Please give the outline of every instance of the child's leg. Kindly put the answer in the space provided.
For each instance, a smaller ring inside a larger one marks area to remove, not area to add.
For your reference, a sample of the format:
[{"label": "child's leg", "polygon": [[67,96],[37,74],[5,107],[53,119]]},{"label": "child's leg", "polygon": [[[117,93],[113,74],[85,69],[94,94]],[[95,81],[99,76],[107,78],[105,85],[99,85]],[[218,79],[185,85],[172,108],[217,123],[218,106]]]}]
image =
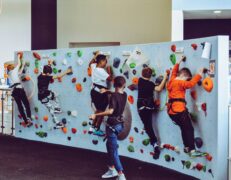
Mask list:
[{"label": "child's leg", "polygon": [[144,125],[144,127],[150,139],[150,143],[154,146],[157,141],[156,135],[155,135],[152,123],[152,111],[148,110],[141,110],[140,112],[139,110],[139,115]]},{"label": "child's leg", "polygon": [[60,108],[60,106],[58,98],[57,99],[57,94],[53,92],[51,92],[51,101],[54,101],[52,103],[55,109],[56,108]]},{"label": "child's leg", "polygon": [[17,105],[19,112],[23,119],[26,124],[28,121],[25,113],[24,110],[22,103],[22,101],[19,91],[14,89],[13,92],[14,90],[13,95],[14,99]]},{"label": "child's leg", "polygon": [[[114,165],[116,169],[118,172],[122,172],[123,170],[123,169],[118,153],[117,135],[117,134],[114,133],[111,129],[107,128],[107,140],[106,144],[109,157],[109,165],[112,166]],[[119,133],[121,132],[123,128],[121,124],[115,126],[116,131]]]},{"label": "child's leg", "polygon": [[31,111],[29,102],[25,92],[23,88],[21,91],[21,98],[26,110],[27,117],[30,118],[31,118]]},{"label": "child's leg", "polygon": [[48,110],[52,117],[52,119],[55,124],[59,123],[59,120],[58,122],[56,115],[55,117],[54,108],[52,104],[48,98],[48,102],[46,103],[44,103],[44,104]]}]

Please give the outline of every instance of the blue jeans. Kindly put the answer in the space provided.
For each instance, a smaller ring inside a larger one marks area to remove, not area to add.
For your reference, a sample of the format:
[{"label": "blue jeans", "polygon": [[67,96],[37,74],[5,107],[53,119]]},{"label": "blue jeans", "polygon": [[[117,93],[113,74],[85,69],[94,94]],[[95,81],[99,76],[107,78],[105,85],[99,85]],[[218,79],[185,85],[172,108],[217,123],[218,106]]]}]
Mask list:
[{"label": "blue jeans", "polygon": [[119,171],[123,171],[123,168],[121,163],[120,160],[118,153],[117,134],[118,135],[123,129],[123,124],[118,124],[112,127],[118,132],[116,133],[111,130],[111,129],[107,127],[106,129],[106,133],[107,139],[106,145],[109,158],[109,166],[115,166],[116,170]]}]

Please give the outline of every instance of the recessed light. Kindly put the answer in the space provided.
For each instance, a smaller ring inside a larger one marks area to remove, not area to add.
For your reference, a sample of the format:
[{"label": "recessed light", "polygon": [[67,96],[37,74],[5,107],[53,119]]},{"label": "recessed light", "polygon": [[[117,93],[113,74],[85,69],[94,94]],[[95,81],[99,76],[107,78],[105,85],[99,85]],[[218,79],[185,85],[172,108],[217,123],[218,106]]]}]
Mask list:
[{"label": "recessed light", "polygon": [[218,10],[214,10],[216,11],[212,11],[214,12],[212,13],[219,14],[223,11]]}]

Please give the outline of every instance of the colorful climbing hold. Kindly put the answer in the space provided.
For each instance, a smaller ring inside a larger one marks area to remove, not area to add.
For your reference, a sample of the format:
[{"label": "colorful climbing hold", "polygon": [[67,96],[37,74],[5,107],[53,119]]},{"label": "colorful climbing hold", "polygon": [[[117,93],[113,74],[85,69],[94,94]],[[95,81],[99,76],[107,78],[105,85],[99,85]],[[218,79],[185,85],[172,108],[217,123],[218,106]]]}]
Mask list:
[{"label": "colorful climbing hold", "polygon": [[46,114],[43,118],[44,121],[47,122],[49,118],[48,117]]},{"label": "colorful climbing hold", "polygon": [[39,69],[37,68],[35,68],[34,71],[35,74],[38,74],[39,73]]},{"label": "colorful climbing hold", "polygon": [[56,74],[57,74],[58,71],[57,68],[53,68],[53,73]]},{"label": "colorful climbing hold", "polygon": [[54,52],[51,54],[55,57],[57,54],[58,53]]},{"label": "colorful climbing hold", "polygon": [[83,130],[83,134],[86,134],[87,132],[87,130]]},{"label": "colorful climbing hold", "polygon": [[143,155],[144,151],[143,148],[142,150],[141,148],[140,151]]},{"label": "colorful climbing hold", "polygon": [[96,145],[98,144],[98,140],[92,140],[92,142],[95,146]]},{"label": "colorful climbing hold", "polygon": [[176,45],[172,45],[171,48],[171,49],[174,53],[176,50]]},{"label": "colorful climbing hold", "polygon": [[199,87],[200,86],[202,85],[202,81],[201,80],[197,83]]},{"label": "colorful climbing hold", "polygon": [[205,114],[206,117],[207,115],[207,104],[206,103],[202,103],[201,108],[204,112]]},{"label": "colorful climbing hold", "polygon": [[113,62],[113,66],[114,68],[118,68],[120,64],[121,61],[120,58],[116,57],[117,58],[114,58]]},{"label": "colorful climbing hold", "polygon": [[23,57],[23,51],[22,53],[21,51],[17,53],[17,57],[18,55],[21,60]]},{"label": "colorful climbing hold", "polygon": [[62,63],[63,65],[67,65],[67,60],[65,59],[63,59]]},{"label": "colorful climbing hold", "polygon": [[129,63],[129,67],[132,69],[134,69],[136,67],[136,63],[131,63],[130,65]]},{"label": "colorful climbing hold", "polygon": [[47,133],[43,131],[38,131],[40,132],[36,132],[36,135],[42,138],[43,138],[47,137]]},{"label": "colorful climbing hold", "polygon": [[205,156],[208,161],[212,161],[213,157],[209,154],[208,154]]},{"label": "colorful climbing hold", "polygon": [[195,144],[197,148],[201,148],[203,145],[203,140],[199,137],[197,137],[194,139],[195,143]]},{"label": "colorful climbing hold", "polygon": [[82,90],[82,85],[79,83],[77,83],[76,86],[76,90],[79,92],[83,91]]},{"label": "colorful climbing hold", "polygon": [[133,75],[136,75],[137,71],[135,69],[132,71]]},{"label": "colorful climbing hold", "polygon": [[38,129],[38,124],[35,124],[35,128]]},{"label": "colorful climbing hold", "polygon": [[86,76],[85,78],[84,76],[83,82],[86,82],[87,80]]},{"label": "colorful climbing hold", "polygon": [[138,85],[139,79],[138,77],[133,77],[132,79],[132,83],[135,85]]},{"label": "colorful climbing hold", "polygon": [[66,118],[62,118],[62,123],[64,124],[68,123],[67,122]]},{"label": "colorful climbing hold", "polygon": [[33,52],[33,55],[36,59],[41,60],[41,56],[36,52]]},{"label": "colorful climbing hold", "polygon": [[83,53],[80,49],[79,51],[78,49],[77,54],[78,57],[82,57],[83,55]]},{"label": "colorful climbing hold", "polygon": [[77,79],[78,78],[73,77],[75,78],[72,78],[72,83],[76,83]]},{"label": "colorful climbing hold", "polygon": [[191,162],[190,161],[186,161],[185,163],[185,167],[188,169],[190,169],[191,165]]},{"label": "colorful climbing hold", "polygon": [[148,146],[150,142],[150,139],[144,139],[142,142],[143,145]]},{"label": "colorful climbing hold", "polygon": [[130,144],[127,148],[129,152],[135,152],[135,150],[133,146],[131,145]]},{"label": "colorful climbing hold", "polygon": [[71,111],[67,111],[68,116],[72,115],[71,114]]},{"label": "colorful climbing hold", "polygon": [[62,130],[63,133],[66,134],[68,130],[67,127],[63,127]]},{"label": "colorful climbing hold", "polygon": [[170,56],[170,60],[173,65],[177,64],[176,63],[176,58],[175,54],[171,54]]},{"label": "colorful climbing hold", "polygon": [[137,133],[139,133],[139,131],[137,127],[134,127],[134,131]]},{"label": "colorful climbing hold", "polygon": [[203,169],[203,165],[199,163],[197,163],[195,168],[199,171],[201,171]]},{"label": "colorful climbing hold", "polygon": [[212,176],[213,178],[214,176],[212,170],[213,169],[209,169],[208,171]]},{"label": "colorful climbing hold", "polygon": [[25,66],[29,67],[30,66],[30,62],[27,61],[25,64]]},{"label": "colorful climbing hold", "polygon": [[77,117],[78,112],[76,110],[72,110],[74,111],[71,111],[71,116],[76,117]]},{"label": "colorful climbing hold", "polygon": [[38,107],[36,107],[34,108],[35,112],[38,112]]},{"label": "colorful climbing hold", "polygon": [[63,71],[60,69],[59,68],[58,73],[61,73]]},{"label": "colorful climbing hold", "polygon": [[197,44],[193,43],[192,45],[191,43],[191,47],[195,50],[197,50]]},{"label": "colorful climbing hold", "polygon": [[165,161],[170,162],[171,160],[171,156],[167,154],[164,156],[165,160]]},{"label": "colorful climbing hold", "polygon": [[129,72],[127,71],[123,73],[126,78],[129,79]]},{"label": "colorful climbing hold", "polygon": [[193,100],[196,100],[197,98],[197,94],[196,90],[192,90],[190,93],[191,96]]},{"label": "colorful climbing hold", "polygon": [[82,127],[83,125],[84,127],[88,125],[87,121],[83,121],[82,123]]},{"label": "colorful climbing hold", "polygon": [[76,134],[77,130],[76,128],[72,128],[71,130],[73,134]]},{"label": "colorful climbing hold", "polygon": [[132,143],[134,142],[134,137],[130,136],[129,138],[129,142]]},{"label": "colorful climbing hold", "polygon": [[66,138],[70,141],[71,141],[71,137],[69,136]]},{"label": "colorful climbing hold", "polygon": [[202,81],[202,85],[204,89],[208,92],[211,92],[213,88],[213,80],[209,77],[207,77]]},{"label": "colorful climbing hold", "polygon": [[129,95],[128,97],[128,101],[130,104],[134,104],[134,100],[133,96]]},{"label": "colorful climbing hold", "polygon": [[62,82],[62,77],[58,77],[58,82]]},{"label": "colorful climbing hold", "polygon": [[72,55],[72,53],[71,52],[67,52],[66,56],[67,54],[67,57],[71,57]]},{"label": "colorful climbing hold", "polygon": [[92,73],[91,67],[88,67],[87,72],[89,77],[91,77]]}]

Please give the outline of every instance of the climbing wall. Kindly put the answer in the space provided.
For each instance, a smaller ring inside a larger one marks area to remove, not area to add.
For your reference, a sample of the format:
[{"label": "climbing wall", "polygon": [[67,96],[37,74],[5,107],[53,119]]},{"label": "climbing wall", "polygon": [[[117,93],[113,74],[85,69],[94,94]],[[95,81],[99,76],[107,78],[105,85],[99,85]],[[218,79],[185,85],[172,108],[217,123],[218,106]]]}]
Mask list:
[{"label": "climbing wall", "polygon": [[[23,52],[23,59],[26,63],[26,67],[24,80],[23,84],[30,99],[30,104],[33,116],[33,126],[29,128],[24,126],[21,117],[16,109],[15,113],[16,133],[17,137],[33,140],[87,149],[95,151],[106,152],[104,137],[100,137],[88,133],[90,120],[88,118],[93,112],[90,99],[91,79],[88,75],[87,69],[90,60],[92,59],[94,51],[99,50],[108,56],[108,62],[113,68],[114,75],[122,75],[126,77],[127,81],[127,86],[126,91],[128,95],[128,101],[125,114],[126,118],[129,119],[127,137],[123,140],[119,142],[119,152],[121,155],[162,166],[202,179],[215,179],[219,180],[223,179],[227,179],[227,158],[228,108],[228,38],[222,36],[167,43],[110,47],[47,50],[27,52]],[[153,127],[161,144],[162,149],[159,159],[153,159],[153,149],[145,132],[141,121],[138,115],[136,103],[137,99],[137,90],[133,84],[136,84],[143,66],[148,65],[153,68],[153,81],[172,68],[175,63],[182,55],[186,55],[186,62],[182,63],[181,67],[189,67],[193,74],[203,67],[211,70],[202,77],[213,81],[213,87],[210,92],[206,91],[202,86],[208,86],[205,81],[201,82],[194,88],[187,91],[187,105],[192,117],[192,121],[195,131],[196,145],[201,152],[205,152],[204,157],[190,157],[183,152],[183,146],[180,129],[170,119],[167,114],[166,108],[167,94],[165,89],[159,94],[155,94],[155,99],[160,103],[158,111],[153,114]],[[50,89],[58,94],[58,98],[61,104],[62,113],[57,116],[59,120],[66,123],[66,127],[62,129],[53,129],[52,118],[45,106],[38,101],[37,77],[41,72],[43,66],[47,64],[49,58],[54,60],[53,66],[53,74],[56,75],[65,70],[71,65],[73,69],[73,74],[56,80],[50,84]]]}]

